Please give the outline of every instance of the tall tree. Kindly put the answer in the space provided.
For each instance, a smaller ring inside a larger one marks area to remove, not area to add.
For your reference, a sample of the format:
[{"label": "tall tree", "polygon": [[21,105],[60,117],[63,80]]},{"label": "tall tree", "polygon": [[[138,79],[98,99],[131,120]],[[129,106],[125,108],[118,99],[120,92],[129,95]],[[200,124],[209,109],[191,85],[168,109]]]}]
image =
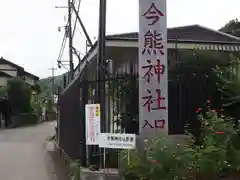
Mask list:
[{"label": "tall tree", "polygon": [[225,26],[220,29],[220,31],[230,34],[235,36],[240,37],[240,21],[238,19],[234,19],[234,20],[229,21]]},{"label": "tall tree", "polygon": [[16,115],[20,113],[27,113],[31,111],[32,111],[31,104],[31,90],[29,86],[22,80],[20,79],[14,78],[10,80],[9,79],[7,86],[7,95],[8,99],[11,109],[11,113],[12,115]]}]

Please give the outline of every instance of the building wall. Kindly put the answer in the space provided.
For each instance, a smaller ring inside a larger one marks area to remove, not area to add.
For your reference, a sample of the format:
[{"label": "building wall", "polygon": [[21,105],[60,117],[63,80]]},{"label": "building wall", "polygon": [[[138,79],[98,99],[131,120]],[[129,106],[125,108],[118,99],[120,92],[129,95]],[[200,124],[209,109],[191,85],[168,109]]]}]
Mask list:
[{"label": "building wall", "polygon": [[4,72],[9,75],[15,77],[17,76],[17,68],[11,66],[7,64],[0,64],[0,69],[3,73]]},{"label": "building wall", "polygon": [[[109,58],[113,60],[113,73],[122,74],[126,73],[130,75],[131,71],[136,74],[138,73],[138,48],[132,47],[126,47],[122,48],[117,47],[112,47],[110,52],[109,50]],[[178,62],[178,58],[176,56],[176,50],[174,49],[168,49],[168,68],[171,69],[175,67]]]},{"label": "building wall", "polygon": [[8,78],[6,77],[0,77],[0,86],[7,86],[7,84]]},{"label": "building wall", "polygon": [[32,86],[34,86],[36,83],[35,79],[33,79],[33,78],[29,76],[25,76],[25,82]]}]

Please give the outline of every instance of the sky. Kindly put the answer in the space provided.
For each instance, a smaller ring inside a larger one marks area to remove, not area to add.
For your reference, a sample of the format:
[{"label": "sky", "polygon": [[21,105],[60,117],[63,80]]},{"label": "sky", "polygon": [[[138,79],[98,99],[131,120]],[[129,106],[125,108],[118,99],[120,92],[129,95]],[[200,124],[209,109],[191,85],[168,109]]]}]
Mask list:
[{"label": "sky", "polygon": [[[0,56],[25,68],[25,70],[42,78],[50,76],[51,72],[50,68],[54,67],[57,68],[57,60],[64,33],[64,28],[60,33],[57,27],[65,26],[67,18],[67,8],[56,9],[55,6],[67,6],[67,0],[8,0],[6,1],[0,0]],[[167,0],[167,21],[168,27],[185,26],[183,25],[199,24],[217,30],[226,24],[229,20],[239,18],[240,20],[240,0],[230,0],[221,2],[218,0]],[[138,7],[139,0],[107,0],[107,23],[106,28],[107,34],[130,32],[138,31]],[[81,5],[79,13],[92,41],[98,36],[98,10],[99,0],[81,0]],[[74,47],[83,54],[85,53],[85,39],[82,30],[78,24],[73,43]],[[63,55],[62,60],[68,60],[68,44],[67,44]],[[63,73],[65,69],[57,69],[55,73],[57,75]],[[74,58],[75,66],[78,59]],[[75,20],[75,16],[73,16],[73,21]]]}]

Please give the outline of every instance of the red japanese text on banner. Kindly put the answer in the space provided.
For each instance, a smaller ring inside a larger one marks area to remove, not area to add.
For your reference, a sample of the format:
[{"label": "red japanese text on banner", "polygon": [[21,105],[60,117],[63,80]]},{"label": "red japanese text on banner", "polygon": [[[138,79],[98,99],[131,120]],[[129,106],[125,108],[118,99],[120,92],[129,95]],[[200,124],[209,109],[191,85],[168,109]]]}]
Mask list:
[{"label": "red japanese text on banner", "polygon": [[146,138],[155,136],[161,134],[168,135],[168,85],[167,42],[167,35],[166,12],[166,0],[139,0],[139,69],[139,126],[140,136]]}]

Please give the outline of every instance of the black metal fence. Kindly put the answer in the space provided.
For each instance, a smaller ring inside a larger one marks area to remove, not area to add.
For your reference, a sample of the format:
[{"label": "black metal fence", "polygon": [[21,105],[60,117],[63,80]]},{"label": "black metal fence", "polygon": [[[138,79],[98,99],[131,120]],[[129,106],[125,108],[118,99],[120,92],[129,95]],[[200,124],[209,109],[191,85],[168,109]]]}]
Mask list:
[{"label": "black metal fence", "polygon": [[75,83],[62,94],[59,97],[59,135],[59,144],[62,149],[68,154],[71,159],[81,159],[84,163],[85,161],[85,156],[86,158],[85,151],[85,137],[84,126],[85,128],[84,121],[84,107],[83,105],[84,95],[80,93],[82,93],[79,81],[76,81]]},{"label": "black metal fence", "polygon": [[[78,79],[60,96],[59,104],[60,106],[60,147],[73,159],[81,159],[84,166],[86,163],[85,126],[85,104],[92,103],[96,103],[95,98],[95,91],[98,81],[86,81]],[[196,120],[196,109],[203,106],[205,101],[211,96],[215,94],[215,89],[211,87],[214,83],[209,79],[209,74],[203,73],[194,74],[175,77],[169,80],[169,134],[180,134],[184,133],[184,127],[186,122],[190,123],[194,129],[198,124]],[[108,132],[115,132],[138,133],[138,85],[137,76],[133,74],[118,74],[113,77],[107,77],[104,82],[106,87],[106,92],[105,96],[106,102],[105,108],[106,112],[105,125]],[[94,157],[98,157],[100,154],[98,148],[91,146],[90,155],[91,163],[95,164]],[[112,156],[110,152],[107,157],[113,163],[109,162],[109,166],[115,166],[116,158],[115,151]]]},{"label": "black metal fence", "polygon": [[[212,100],[214,108],[218,108],[221,103],[220,96],[217,91],[215,75],[212,70],[219,62],[219,52],[217,57],[210,59],[207,53],[205,57],[189,55],[190,59],[188,64],[180,63],[185,60],[183,55],[177,59],[181,65],[177,65],[173,69],[169,68],[168,101],[168,107],[169,117],[168,122],[169,134],[184,134],[186,123],[190,124],[191,129],[196,133],[199,126],[196,114],[196,109],[203,107],[208,99]],[[92,103],[96,103],[96,88],[99,81],[87,80],[83,75],[76,80],[60,95],[59,99],[60,113],[59,144],[64,151],[73,159],[80,159],[83,165],[86,165],[85,125],[85,104]],[[106,131],[114,133],[118,132],[133,133],[138,134],[138,77],[136,68],[129,68],[129,71],[122,71],[118,73],[117,69],[113,69],[114,75],[107,76],[105,80],[100,82],[105,84],[106,89],[105,94],[101,94],[105,97],[105,126]],[[100,151],[95,145],[89,148],[89,157],[92,165],[99,162]],[[117,158],[116,151],[107,151],[107,166],[113,167],[116,166]],[[223,61],[225,64],[229,62],[224,52]],[[130,67],[137,67],[135,64]]]}]

